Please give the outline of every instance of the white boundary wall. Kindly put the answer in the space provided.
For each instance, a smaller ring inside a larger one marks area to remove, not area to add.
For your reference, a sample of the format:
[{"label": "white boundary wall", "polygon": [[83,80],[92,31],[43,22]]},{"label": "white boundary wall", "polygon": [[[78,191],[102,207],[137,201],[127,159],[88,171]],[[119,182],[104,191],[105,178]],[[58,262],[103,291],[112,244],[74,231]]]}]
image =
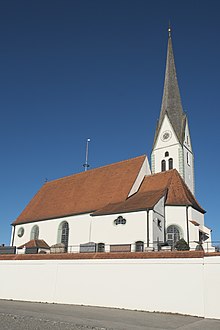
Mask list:
[{"label": "white boundary wall", "polygon": [[148,311],[153,311],[177,313],[220,319],[220,309],[219,305],[220,289],[219,283],[220,275],[220,257],[213,257],[189,259],[136,259],[60,260],[12,260],[0,261],[0,299],[7,299],[55,303],[77,304],[132,309]]}]

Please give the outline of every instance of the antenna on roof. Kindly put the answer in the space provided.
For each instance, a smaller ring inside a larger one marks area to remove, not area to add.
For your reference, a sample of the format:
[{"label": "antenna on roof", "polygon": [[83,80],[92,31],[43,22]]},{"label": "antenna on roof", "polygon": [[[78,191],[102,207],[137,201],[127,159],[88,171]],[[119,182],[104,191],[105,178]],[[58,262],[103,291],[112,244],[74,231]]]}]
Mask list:
[{"label": "antenna on roof", "polygon": [[88,169],[90,165],[88,163],[88,151],[90,139],[88,138],[87,137],[86,146],[86,155],[85,164],[84,162],[83,166],[85,169],[86,172],[87,170]]}]

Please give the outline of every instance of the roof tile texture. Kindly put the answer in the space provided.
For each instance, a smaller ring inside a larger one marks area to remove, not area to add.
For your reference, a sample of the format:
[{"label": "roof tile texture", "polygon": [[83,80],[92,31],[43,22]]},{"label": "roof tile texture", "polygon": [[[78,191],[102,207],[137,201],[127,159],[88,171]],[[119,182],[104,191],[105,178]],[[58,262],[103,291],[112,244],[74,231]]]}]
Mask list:
[{"label": "roof tile texture", "polygon": [[199,204],[179,174],[176,169],[168,171],[159,173],[153,175],[145,176],[145,177],[140,187],[138,192],[124,201],[119,203],[106,205],[105,207],[93,213],[93,215],[100,215],[116,213],[128,212],[152,209],[159,200],[164,196],[166,197],[165,201],[165,205],[182,206],[191,206],[203,213],[205,212]]},{"label": "roof tile texture", "polygon": [[45,248],[49,249],[49,246],[44,240],[34,239],[32,240],[31,240],[24,244],[19,247],[20,248],[25,248],[23,247],[30,248],[35,248],[33,247],[41,248]]},{"label": "roof tile texture", "polygon": [[83,213],[91,213],[95,216],[109,214],[138,211],[143,210],[152,209],[157,202],[165,195],[165,205],[186,206],[191,206],[203,213],[205,212],[201,207],[179,174],[176,169],[152,175],[145,176],[137,193],[128,198],[127,197],[144,161],[145,156],[141,156],[136,158],[99,168],[46,183],[33,198],[28,205],[14,223],[15,224],[51,219],[71,215]]},{"label": "roof tile texture", "polygon": [[109,204],[102,209],[95,212],[91,215],[97,215],[108,214],[138,211],[149,209],[152,209],[159,200],[166,194],[166,190],[162,190],[152,191],[140,192],[130,197],[126,200],[123,202],[118,203],[114,204]]},{"label": "roof tile texture", "polygon": [[91,212],[104,207],[106,204],[119,202],[125,200],[141,168],[146,156],[141,156],[127,160],[84,172],[66,177],[46,183],[42,187],[19,216],[13,224],[17,224],[61,217],[76,214]]},{"label": "roof tile texture", "polygon": [[176,169],[171,170],[159,173],[149,176],[145,176],[144,180],[139,190],[140,193],[160,189],[160,190],[167,189],[166,205],[191,206],[203,213],[205,213],[204,209],[200,206],[196,199],[187,186]]}]

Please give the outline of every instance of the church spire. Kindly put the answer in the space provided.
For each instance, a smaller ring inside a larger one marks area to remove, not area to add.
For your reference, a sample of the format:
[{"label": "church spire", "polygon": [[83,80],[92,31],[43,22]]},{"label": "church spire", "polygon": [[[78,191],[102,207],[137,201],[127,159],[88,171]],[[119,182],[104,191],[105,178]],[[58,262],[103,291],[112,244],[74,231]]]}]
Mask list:
[{"label": "church spire", "polygon": [[171,28],[169,24],[168,31],[168,42],[167,53],[166,66],[164,86],[163,93],[160,116],[155,136],[155,143],[161,126],[166,113],[176,134],[178,139],[181,144],[183,143],[183,134],[185,122],[185,115],[182,108],[181,99],[178,84],[176,73],[172,43],[171,32]]},{"label": "church spire", "polygon": [[181,99],[179,90],[173,53],[171,32],[171,28],[169,25],[168,32],[168,41],[166,65],[165,77],[163,95],[159,120],[157,125],[151,157],[152,173],[156,173],[176,168],[190,189],[194,194],[194,159],[187,117],[182,108]]}]

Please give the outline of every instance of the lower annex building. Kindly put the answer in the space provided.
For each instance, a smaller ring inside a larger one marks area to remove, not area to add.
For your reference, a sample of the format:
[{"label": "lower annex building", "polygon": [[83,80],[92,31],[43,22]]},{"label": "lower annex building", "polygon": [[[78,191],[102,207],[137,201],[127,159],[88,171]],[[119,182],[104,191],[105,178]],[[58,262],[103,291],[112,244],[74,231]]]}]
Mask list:
[{"label": "lower annex building", "polygon": [[65,177],[45,183],[14,222],[12,226],[11,245],[18,247],[31,246],[30,240],[36,245],[36,240],[44,241],[42,245],[50,247],[60,243],[68,252],[103,251],[140,251],[156,249],[167,242],[172,248],[181,237],[188,243],[191,249],[195,249],[202,244],[204,249],[211,248],[211,230],[204,225],[204,210],[197,201],[194,195],[194,160],[187,116],[183,111],[176,74],[170,28],[169,30],[165,78],[160,117],[157,125],[151,157],[151,169],[146,155],[141,156]]}]

